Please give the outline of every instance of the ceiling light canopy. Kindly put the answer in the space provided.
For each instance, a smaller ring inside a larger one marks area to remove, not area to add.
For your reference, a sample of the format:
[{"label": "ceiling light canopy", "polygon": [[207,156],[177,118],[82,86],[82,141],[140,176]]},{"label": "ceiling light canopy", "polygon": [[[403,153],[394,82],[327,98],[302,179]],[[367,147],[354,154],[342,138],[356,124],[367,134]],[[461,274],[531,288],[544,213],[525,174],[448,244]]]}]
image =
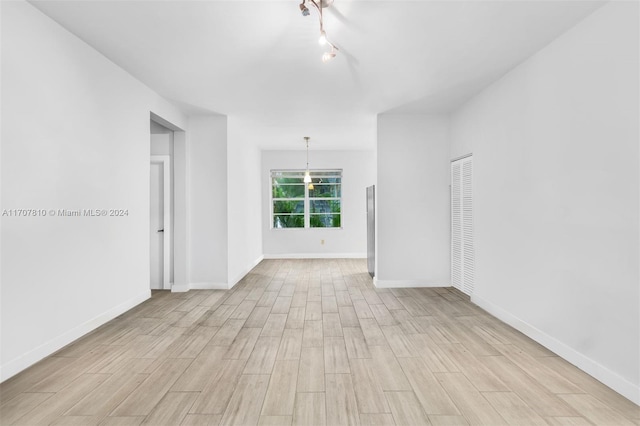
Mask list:
[{"label": "ceiling light canopy", "polygon": [[319,16],[320,33],[319,40],[319,44],[322,46],[328,45],[332,49],[328,52],[323,52],[322,61],[326,62],[334,58],[339,49],[327,39],[326,33],[324,29],[323,18],[323,8],[330,6],[334,0],[303,0],[299,7],[303,16],[309,16],[310,14],[309,8],[305,5],[307,1],[313,6],[315,7],[318,12]]}]

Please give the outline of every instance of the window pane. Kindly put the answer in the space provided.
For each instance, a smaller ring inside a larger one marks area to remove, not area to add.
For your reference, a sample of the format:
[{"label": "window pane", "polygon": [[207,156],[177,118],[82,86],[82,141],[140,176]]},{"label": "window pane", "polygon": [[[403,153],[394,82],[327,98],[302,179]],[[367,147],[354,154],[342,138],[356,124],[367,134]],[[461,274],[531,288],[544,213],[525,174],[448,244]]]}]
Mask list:
[{"label": "window pane", "polygon": [[304,214],[304,201],[273,201],[273,213],[295,213]]},{"label": "window pane", "polygon": [[314,214],[310,215],[310,226],[313,228],[322,228],[337,227],[341,227],[341,216],[338,212],[337,214]]},{"label": "window pane", "polygon": [[310,213],[340,213],[341,209],[340,203],[341,204],[340,200],[310,200]]},{"label": "window pane", "polygon": [[312,186],[309,190],[306,183],[304,183],[305,170],[277,170],[271,170],[272,208],[270,214],[272,218],[272,224],[274,228],[301,228],[310,227],[314,228],[341,227],[341,192],[342,170],[338,169],[330,170],[310,170]]},{"label": "window pane", "polygon": [[272,175],[274,185],[275,184],[303,184],[304,172],[284,173]]},{"label": "window pane", "polygon": [[316,197],[321,198],[339,198],[341,195],[341,185],[316,184],[314,182],[314,188],[309,190],[309,197],[312,198]]},{"label": "window pane", "polygon": [[304,228],[304,215],[274,215],[274,219],[273,228]]},{"label": "window pane", "polygon": [[311,174],[313,178],[314,177],[320,178],[325,182],[334,182],[337,178],[337,182],[340,182],[341,172],[336,170],[332,171],[323,171],[311,170]]},{"label": "window pane", "polygon": [[273,198],[304,198],[305,188],[304,183],[296,184],[282,184],[276,183],[276,179],[274,179],[273,188]]},{"label": "window pane", "polygon": [[290,171],[277,171],[271,170],[271,177],[275,179],[282,179],[282,182],[286,183],[288,178],[290,183],[295,180],[302,181],[306,170]]}]

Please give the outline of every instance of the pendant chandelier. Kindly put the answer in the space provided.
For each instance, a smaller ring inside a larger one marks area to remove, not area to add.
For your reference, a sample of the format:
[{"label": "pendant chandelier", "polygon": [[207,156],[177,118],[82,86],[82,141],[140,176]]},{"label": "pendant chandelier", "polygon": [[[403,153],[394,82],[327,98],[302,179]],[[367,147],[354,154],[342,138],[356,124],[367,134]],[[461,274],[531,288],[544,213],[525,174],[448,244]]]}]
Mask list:
[{"label": "pendant chandelier", "polygon": [[313,190],[314,188],[310,174],[309,167],[309,143],[310,137],[304,137],[304,139],[306,143],[306,169],[304,177],[303,182],[308,185],[308,190]]}]

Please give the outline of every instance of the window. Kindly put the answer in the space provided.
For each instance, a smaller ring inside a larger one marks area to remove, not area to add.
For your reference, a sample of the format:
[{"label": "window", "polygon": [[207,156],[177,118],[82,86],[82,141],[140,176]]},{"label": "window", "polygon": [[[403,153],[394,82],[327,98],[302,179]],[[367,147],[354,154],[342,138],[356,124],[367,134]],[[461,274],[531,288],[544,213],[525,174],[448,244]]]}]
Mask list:
[{"label": "window", "polygon": [[308,186],[304,182],[304,170],[291,171],[285,170],[271,170],[271,179],[272,202],[271,211],[273,228],[341,228],[341,188],[342,170],[309,170],[312,181]]}]

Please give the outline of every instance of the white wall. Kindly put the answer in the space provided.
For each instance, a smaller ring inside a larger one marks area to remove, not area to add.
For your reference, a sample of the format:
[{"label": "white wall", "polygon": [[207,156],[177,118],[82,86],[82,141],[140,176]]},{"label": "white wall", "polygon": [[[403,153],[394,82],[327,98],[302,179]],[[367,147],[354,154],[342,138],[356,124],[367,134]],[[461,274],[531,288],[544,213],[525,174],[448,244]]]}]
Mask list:
[{"label": "white wall", "polygon": [[127,209],[130,215],[122,217],[2,217],[1,358],[0,381],[7,378],[87,332],[149,297],[149,116],[152,111],[181,127],[186,121],[180,112],[121,69],[25,2],[2,2],[2,209]]},{"label": "white wall", "polygon": [[263,250],[265,257],[366,257],[366,196],[365,187],[375,184],[375,159],[373,151],[335,151],[315,150],[310,146],[310,169],[343,169],[342,188],[341,229],[272,229],[270,218],[270,192],[271,188],[270,171],[274,169],[304,169],[306,165],[306,151],[262,151],[262,158],[262,224]]},{"label": "white wall", "polygon": [[639,189],[638,4],[633,2],[613,2],[603,7],[473,99],[452,117],[452,136],[451,157],[474,152],[474,222],[476,241],[476,280],[473,301],[524,332],[637,403],[640,399],[640,342],[638,245]]},{"label": "white wall", "polygon": [[450,286],[449,163],[448,118],[444,116],[380,114],[378,118],[376,218],[377,232],[377,268],[375,282],[377,286]]},{"label": "white wall", "polygon": [[227,202],[227,117],[212,115],[189,117],[187,137],[189,161],[189,250],[189,288],[227,288],[228,255],[227,250],[227,228],[228,222],[226,200]]},{"label": "white wall", "polygon": [[228,283],[230,287],[234,285],[256,265],[262,260],[262,235],[261,225],[262,211],[261,207],[262,195],[262,184],[260,170],[261,157],[257,144],[258,139],[251,129],[251,124],[244,122],[240,118],[229,116],[228,123],[227,165],[228,193],[227,201],[228,217]]}]

